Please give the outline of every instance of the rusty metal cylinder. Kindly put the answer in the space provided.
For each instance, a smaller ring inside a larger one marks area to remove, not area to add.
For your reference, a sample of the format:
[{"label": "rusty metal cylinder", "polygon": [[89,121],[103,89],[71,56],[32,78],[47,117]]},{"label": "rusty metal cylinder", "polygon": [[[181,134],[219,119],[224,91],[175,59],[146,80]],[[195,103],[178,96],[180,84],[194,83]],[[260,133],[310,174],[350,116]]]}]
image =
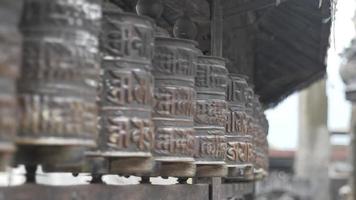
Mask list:
[{"label": "rusty metal cylinder", "polygon": [[124,13],[114,9],[105,9],[103,15],[101,41],[101,53],[102,59],[100,83],[99,96],[99,154],[109,160],[109,173],[132,174],[149,172],[153,166],[152,152],[154,143],[154,136],[152,118],[153,94],[153,78],[151,72],[154,47],[154,24],[149,18],[143,17],[128,13]]},{"label": "rusty metal cylinder", "polygon": [[18,29],[18,21],[21,14],[21,8],[22,4],[21,1],[5,0],[0,2],[0,50],[1,54],[0,59],[0,171],[4,170],[6,166],[10,164],[15,147],[14,142],[16,136],[17,120],[16,85],[16,80],[19,74],[19,67],[21,63],[21,35]]},{"label": "rusty metal cylinder", "polygon": [[164,176],[168,176],[189,177],[195,174],[194,152],[196,148],[193,118],[195,107],[195,101],[196,95],[195,88],[195,79],[197,58],[199,50],[196,47],[196,43],[189,40],[171,38],[157,37],[155,41],[155,55],[153,61],[153,72],[155,82],[154,93],[155,102],[153,112],[153,120],[155,127],[155,147],[154,151],[155,159],[160,164],[159,175]]},{"label": "rusty metal cylinder", "polygon": [[226,152],[226,161],[228,168],[228,173],[227,178],[245,180],[249,180],[253,179],[253,137],[249,130],[249,114],[252,108],[250,104],[250,93],[248,85],[245,77],[241,75],[235,74],[230,74],[229,79],[227,90],[228,114],[226,128],[227,149]]},{"label": "rusty metal cylinder", "polygon": [[63,0],[25,0],[21,24],[21,30],[24,38],[23,49],[22,74],[18,82],[19,104],[21,112],[17,143],[19,147],[19,152],[17,156],[17,163],[32,165],[42,164],[45,171],[70,171],[75,168],[80,168],[83,162],[83,156],[85,149],[96,145],[97,131],[97,113],[96,96],[100,59],[98,45],[98,34],[100,29],[101,13],[101,0],[83,0],[79,1]]},{"label": "rusty metal cylinder", "polygon": [[196,110],[194,120],[196,135],[195,135],[197,144],[196,148],[195,157],[197,168],[196,176],[201,177],[226,176],[227,170],[225,161],[226,153],[226,143],[225,128],[227,113],[226,93],[227,83],[227,70],[225,66],[225,60],[219,57],[203,56],[198,56],[197,73],[195,79],[195,88],[197,93],[196,104]]}]

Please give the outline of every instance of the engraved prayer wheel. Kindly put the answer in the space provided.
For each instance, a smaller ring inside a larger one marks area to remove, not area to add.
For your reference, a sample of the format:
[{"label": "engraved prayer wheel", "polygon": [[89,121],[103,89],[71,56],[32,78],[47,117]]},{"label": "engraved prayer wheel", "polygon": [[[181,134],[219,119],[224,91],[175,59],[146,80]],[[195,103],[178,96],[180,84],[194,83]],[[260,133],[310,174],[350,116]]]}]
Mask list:
[{"label": "engraved prayer wheel", "polygon": [[100,136],[99,143],[99,150],[97,153],[109,160],[109,173],[132,174],[143,173],[151,171],[153,166],[153,160],[151,152],[154,146],[154,136],[152,119],[153,93],[153,78],[151,72],[154,47],[154,23],[148,18],[128,13],[123,13],[118,10],[112,9],[108,9],[103,12],[101,43],[102,65],[100,82],[99,97],[99,132]]},{"label": "engraved prayer wheel", "polygon": [[21,114],[17,142],[19,149],[16,163],[30,165],[42,164],[44,171],[71,171],[82,167],[85,149],[96,146],[97,130],[97,113],[96,96],[100,59],[98,47],[98,34],[100,29],[101,13],[101,0],[64,1],[60,0],[25,0],[21,28],[24,37],[23,48],[22,74],[18,83],[19,103]]},{"label": "engraved prayer wheel", "polygon": [[196,176],[199,177],[226,176],[227,170],[225,161],[226,153],[226,144],[225,129],[227,109],[226,97],[227,79],[227,70],[225,66],[225,60],[219,57],[203,56],[198,56],[197,73],[195,79],[195,88],[197,93],[195,114],[194,121],[196,136],[197,147],[195,155],[195,162],[197,166]]},{"label": "engraved prayer wheel", "polygon": [[261,115],[261,123],[263,135],[263,153],[264,157],[263,160],[263,165],[262,165],[265,172],[268,172],[269,170],[269,148],[268,141],[267,139],[269,126],[268,121],[265,114],[263,112]]},{"label": "engraved prayer wheel", "polygon": [[264,163],[264,146],[263,148],[264,142],[265,134],[263,133],[261,117],[262,111],[261,105],[259,101],[259,97],[256,95],[254,95],[253,101],[252,126],[253,137],[254,149],[255,161],[254,165],[255,175],[255,179],[259,180],[263,178],[264,177],[266,172],[265,172],[263,167]]},{"label": "engraved prayer wheel", "polygon": [[254,100],[255,95],[254,93],[253,86],[249,84],[245,91],[246,103],[246,109],[247,133],[251,138],[251,142],[250,155],[252,169],[251,172],[252,173],[251,177],[248,178],[251,180],[255,179],[254,175],[256,164],[256,143],[255,145],[256,140],[255,123],[256,122],[254,116],[254,105],[255,107]]},{"label": "engraved prayer wheel", "polygon": [[[153,112],[153,120],[155,127],[155,145],[154,154],[156,162],[160,163],[159,176],[165,176],[189,177],[194,176],[196,168],[194,161],[194,155],[196,147],[193,114],[194,114],[196,93],[194,88],[198,50],[195,42],[188,40],[160,37],[156,37],[155,42],[155,55],[153,61],[153,72],[155,82],[154,93],[155,102]],[[152,174],[156,175],[156,171]]]},{"label": "engraved prayer wheel", "polygon": [[226,128],[227,147],[226,154],[226,160],[228,171],[227,179],[245,180],[244,181],[253,179],[253,136],[250,132],[249,127],[249,114],[251,114],[252,108],[251,101],[252,96],[251,89],[249,88],[246,80],[247,78],[241,75],[235,74],[230,74],[227,90],[228,114]]},{"label": "engraved prayer wheel", "polygon": [[19,74],[19,67],[21,63],[21,39],[21,35],[18,30],[18,22],[22,5],[21,1],[3,0],[0,3],[0,49],[1,53],[0,60],[0,171],[4,170],[10,163],[12,155],[15,150],[14,140],[16,135],[17,121],[16,85],[16,80]]}]

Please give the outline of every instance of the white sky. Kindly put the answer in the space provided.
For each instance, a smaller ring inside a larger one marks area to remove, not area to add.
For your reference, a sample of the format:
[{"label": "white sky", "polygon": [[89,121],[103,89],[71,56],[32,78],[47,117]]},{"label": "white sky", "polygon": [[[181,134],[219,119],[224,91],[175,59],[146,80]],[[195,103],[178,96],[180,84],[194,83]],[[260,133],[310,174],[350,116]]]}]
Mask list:
[{"label": "white sky", "polygon": [[[351,39],[355,34],[354,25],[352,20],[356,6],[356,2],[353,0],[337,0],[337,8],[336,10],[334,27],[332,29],[330,41],[330,48],[328,52],[328,57],[327,61],[328,67],[327,71],[328,73],[327,92],[329,104],[328,109],[328,126],[330,130],[348,130],[350,113],[350,104],[345,100],[344,91],[344,86],[339,75],[339,67],[342,61],[339,55],[349,44]],[[288,98],[275,108],[267,111],[266,114],[269,119],[270,127],[268,139],[271,147],[286,149],[292,149],[296,148],[298,140],[298,94],[294,94]]]}]

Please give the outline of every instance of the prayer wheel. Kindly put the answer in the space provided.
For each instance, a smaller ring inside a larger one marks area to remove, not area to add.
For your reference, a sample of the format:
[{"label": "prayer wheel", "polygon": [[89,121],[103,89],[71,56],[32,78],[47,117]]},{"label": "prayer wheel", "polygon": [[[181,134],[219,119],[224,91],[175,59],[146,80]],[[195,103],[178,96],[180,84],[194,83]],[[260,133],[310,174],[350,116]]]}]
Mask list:
[{"label": "prayer wheel", "polygon": [[96,146],[97,130],[97,111],[96,98],[100,59],[98,45],[98,34],[100,29],[101,13],[101,0],[83,0],[79,1],[63,0],[25,0],[22,18],[20,27],[24,38],[23,47],[22,74],[18,82],[18,97],[21,114],[17,142],[19,149],[16,163],[30,165],[42,164],[44,171],[71,171],[82,167],[85,149]]},{"label": "prayer wheel", "polygon": [[268,170],[268,146],[267,135],[268,129],[268,122],[263,112],[261,105],[257,96],[256,95],[254,102],[255,106],[254,117],[256,121],[255,126],[255,134],[256,132],[255,141],[256,156],[255,171],[255,178],[259,180],[265,178],[263,177],[267,176]]},{"label": "prayer wheel", "polygon": [[254,167],[255,179],[259,180],[263,178],[266,172],[265,173],[263,168],[264,156],[264,150],[263,146],[265,135],[263,134],[261,117],[262,111],[261,105],[259,101],[259,97],[256,95],[254,95],[253,102],[253,108],[252,117],[253,115],[252,122],[252,126],[251,124],[253,135],[254,152],[255,158]]},{"label": "prayer wheel", "polygon": [[195,88],[197,93],[196,104],[196,110],[194,120],[196,134],[195,134],[197,145],[195,156],[195,162],[197,166],[196,177],[226,176],[227,170],[225,161],[226,153],[226,144],[225,129],[227,109],[226,97],[227,77],[227,70],[225,66],[225,60],[219,57],[203,56],[198,56],[197,73],[195,79]]},{"label": "prayer wheel", "polygon": [[252,96],[251,89],[249,88],[245,77],[237,74],[230,74],[228,81],[227,94],[228,110],[228,114],[226,126],[226,137],[227,141],[226,160],[228,171],[227,179],[236,180],[244,180],[244,181],[253,179],[253,135],[249,131],[249,114],[251,114],[252,106],[250,101]]},{"label": "prayer wheel", "polygon": [[[189,177],[194,176],[196,170],[196,166],[194,162],[194,155],[196,147],[195,139],[194,120],[195,100],[196,96],[195,87],[195,79],[197,59],[199,51],[196,47],[196,43],[190,40],[179,39],[163,37],[156,37],[155,42],[155,53],[153,61],[153,69],[152,73],[154,77],[155,84],[154,91],[154,98],[155,102],[153,112],[153,120],[155,127],[155,143],[154,154],[156,162],[160,165],[158,174],[161,176],[166,176]],[[157,171],[152,174],[157,176]]]},{"label": "prayer wheel", "polygon": [[1,53],[0,60],[0,171],[4,170],[10,163],[12,155],[15,150],[14,140],[16,136],[17,120],[16,85],[16,80],[19,74],[19,67],[21,63],[21,39],[21,35],[17,27],[22,5],[21,1],[3,0],[0,3],[0,49]]},{"label": "prayer wheel", "polygon": [[269,146],[268,141],[267,139],[269,126],[268,121],[265,114],[263,113],[262,112],[261,118],[261,122],[263,134],[263,152],[264,156],[263,161],[263,167],[264,171],[268,173],[269,169]]},{"label": "prayer wheel", "polygon": [[128,13],[120,12],[120,10],[113,8],[106,8],[103,13],[101,40],[101,54],[102,58],[99,95],[99,147],[97,152],[91,152],[91,156],[102,156],[109,161],[109,173],[128,174],[146,173],[152,170],[153,164],[152,152],[154,143],[154,136],[152,118],[153,94],[153,78],[151,72],[154,47],[154,22],[148,18]]}]

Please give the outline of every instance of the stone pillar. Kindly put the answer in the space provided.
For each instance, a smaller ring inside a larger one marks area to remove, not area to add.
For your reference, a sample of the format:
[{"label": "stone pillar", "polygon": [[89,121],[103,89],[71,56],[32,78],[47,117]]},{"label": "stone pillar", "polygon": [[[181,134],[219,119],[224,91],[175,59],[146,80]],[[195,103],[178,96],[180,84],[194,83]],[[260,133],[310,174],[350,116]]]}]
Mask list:
[{"label": "stone pillar", "polygon": [[340,74],[342,78],[346,85],[346,99],[352,102],[352,113],[350,127],[351,136],[352,154],[352,165],[354,169],[351,177],[350,178],[350,183],[352,190],[352,199],[356,200],[356,175],[355,171],[356,161],[356,137],[355,139],[356,133],[356,86],[355,88],[356,82],[356,67],[355,69],[356,63],[356,42],[355,38],[352,42],[351,46],[345,51],[344,56],[346,58],[347,62],[346,62],[341,66],[340,70]]},{"label": "stone pillar", "polygon": [[310,181],[312,195],[314,200],[329,200],[329,179],[328,174],[330,141],[329,140],[329,133],[327,127],[327,98],[325,89],[326,81],[323,80],[312,85],[307,89],[301,92],[299,102],[299,139],[298,148],[296,156],[296,163],[295,167],[297,177]]}]

